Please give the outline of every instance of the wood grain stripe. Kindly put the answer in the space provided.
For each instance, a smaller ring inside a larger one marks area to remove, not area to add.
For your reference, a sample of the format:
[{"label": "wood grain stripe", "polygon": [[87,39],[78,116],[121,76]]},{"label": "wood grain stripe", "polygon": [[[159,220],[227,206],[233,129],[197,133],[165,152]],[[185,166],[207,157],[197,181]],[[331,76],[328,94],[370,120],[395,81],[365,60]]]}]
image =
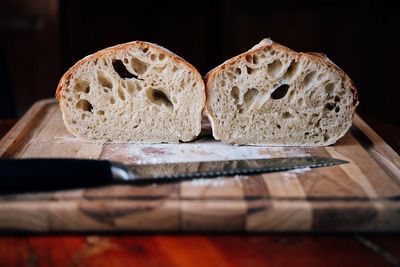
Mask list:
[{"label": "wood grain stripe", "polygon": [[[348,179],[350,179],[360,187],[361,187],[365,194],[371,198],[376,198],[378,195],[374,188],[371,184],[366,176],[361,170],[358,166],[352,163],[348,163],[350,164],[341,164],[340,169],[344,171],[347,175]],[[345,160],[351,162],[351,159],[350,159],[339,153],[338,153],[334,147],[325,147],[326,150],[332,157]]]},{"label": "wood grain stripe", "polygon": [[347,134],[346,137],[340,140],[340,144],[333,146],[328,147],[329,151],[333,150],[351,162],[350,164],[340,165],[341,168],[353,165],[360,169],[364,176],[360,176],[360,178],[357,178],[358,176],[348,172],[349,180],[360,179],[358,182],[359,184],[364,183],[363,179],[367,178],[369,182],[373,188],[376,192],[378,196],[394,196],[400,194],[400,188],[397,184],[393,182],[392,177],[383,169],[380,166],[368,153],[351,134]]},{"label": "wood grain stripe", "polygon": [[229,177],[225,178],[221,177],[214,179],[194,179],[196,180],[182,182],[180,188],[180,197],[183,199],[210,199],[217,198],[239,199],[243,199],[244,195],[242,185],[239,178],[235,178]]},{"label": "wood grain stripe", "polygon": [[199,200],[195,200],[191,201],[183,200],[180,207],[181,229],[188,231],[205,231],[209,230],[214,231],[220,231],[245,230],[247,203],[243,200],[223,200],[219,201]]},{"label": "wood grain stripe", "polygon": [[[269,191],[271,197],[298,197],[302,198],[307,196],[300,182],[299,181],[296,173],[289,171],[288,172],[272,173],[262,175],[263,179],[266,184]],[[287,155],[283,150],[279,151],[275,150],[270,152],[273,157],[286,157]]]},{"label": "wood grain stripe", "polygon": [[[306,194],[298,178],[296,173],[290,172],[282,172],[278,173],[263,174],[262,176],[268,188],[271,198],[271,204],[266,207],[257,207],[257,202],[252,202],[249,208],[254,210],[256,210],[248,214],[246,222],[246,229],[250,231],[258,231],[270,229],[279,230],[298,229],[307,230],[311,228],[312,222],[312,209],[311,204],[307,201],[299,201],[295,202],[274,200],[274,197],[294,197],[305,198]],[[272,157],[283,157],[287,156],[283,148],[280,150],[271,150],[270,152]]]},{"label": "wood grain stripe", "polygon": [[[330,166],[328,167],[316,168],[304,173],[298,173],[297,175],[302,186],[307,196],[311,198],[316,197],[329,197],[333,198],[338,197],[365,197],[366,193],[354,182],[347,175],[339,166]],[[318,156],[329,157],[331,156],[324,147],[317,147],[319,148],[314,148],[309,152],[313,156]]]},{"label": "wood grain stripe", "polygon": [[55,102],[51,100],[44,100],[38,102],[28,110],[26,114],[14,126],[0,141],[0,158],[6,158],[15,157],[21,153],[26,143],[35,137],[36,132],[32,130],[43,124],[44,119],[48,114],[48,109],[53,106],[54,106]]},{"label": "wood grain stripe", "polygon": [[263,175],[255,175],[251,176],[238,176],[238,178],[237,178],[240,182],[242,186],[243,194],[245,199],[259,199],[261,198],[270,197],[270,193],[264,179]]},{"label": "wood grain stripe", "polygon": [[301,231],[310,230],[312,225],[312,212],[310,203],[304,200],[290,201],[285,201],[273,200],[267,201],[260,200],[256,201],[252,201],[248,203],[250,212],[247,214],[246,221],[246,231],[283,231],[287,230],[292,231]]},{"label": "wood grain stripe", "polygon": [[400,156],[374,131],[357,115],[353,118],[354,122],[354,125],[351,130],[351,132],[353,135],[360,143],[363,147],[387,172],[391,174],[392,179],[400,186]]}]

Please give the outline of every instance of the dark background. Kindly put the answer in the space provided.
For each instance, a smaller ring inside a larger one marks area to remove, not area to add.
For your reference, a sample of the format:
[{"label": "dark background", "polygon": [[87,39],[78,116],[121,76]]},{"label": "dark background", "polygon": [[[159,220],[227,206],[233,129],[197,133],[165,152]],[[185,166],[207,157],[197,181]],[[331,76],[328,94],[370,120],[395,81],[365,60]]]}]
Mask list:
[{"label": "dark background", "polygon": [[180,55],[199,69],[202,74],[231,57],[247,50],[264,38],[268,37],[295,50],[322,52],[348,73],[358,88],[361,102],[358,111],[362,114],[400,125],[400,114],[399,109],[400,89],[396,82],[399,75],[400,22],[398,9],[392,1],[351,1],[347,0],[293,1],[266,1],[256,0],[234,1],[222,0],[193,2],[185,1],[114,1],[38,0],[0,0],[0,118],[12,118],[20,116],[36,101],[43,98],[53,97],[58,81],[63,73],[79,59],[100,49],[120,43],[135,40],[143,40],[157,43]]}]

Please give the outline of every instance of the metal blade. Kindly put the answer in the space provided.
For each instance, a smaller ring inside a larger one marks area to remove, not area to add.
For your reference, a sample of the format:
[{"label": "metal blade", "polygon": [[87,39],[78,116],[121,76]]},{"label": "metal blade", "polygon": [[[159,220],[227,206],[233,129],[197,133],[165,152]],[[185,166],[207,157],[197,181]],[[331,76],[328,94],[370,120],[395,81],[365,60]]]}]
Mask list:
[{"label": "metal blade", "polygon": [[139,165],[130,165],[129,168],[131,172],[128,178],[119,182],[124,183],[140,184],[159,183],[193,179],[196,178],[207,178],[224,176],[245,175],[251,175],[272,172],[285,171],[295,169],[324,167],[341,164],[348,163],[347,161],[333,158],[311,156],[313,157],[293,157],[279,158],[257,159],[239,160],[204,162],[173,163],[161,164]]}]

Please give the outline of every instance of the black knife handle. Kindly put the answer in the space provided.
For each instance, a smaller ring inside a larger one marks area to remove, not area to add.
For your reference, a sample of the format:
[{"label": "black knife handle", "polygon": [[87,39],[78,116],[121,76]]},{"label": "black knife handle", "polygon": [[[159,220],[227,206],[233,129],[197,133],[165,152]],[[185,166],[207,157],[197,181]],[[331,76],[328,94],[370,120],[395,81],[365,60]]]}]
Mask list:
[{"label": "black knife handle", "polygon": [[111,163],[105,160],[68,159],[67,159],[0,159],[0,193],[34,192],[47,191],[70,189],[99,186],[105,185],[112,182]]}]

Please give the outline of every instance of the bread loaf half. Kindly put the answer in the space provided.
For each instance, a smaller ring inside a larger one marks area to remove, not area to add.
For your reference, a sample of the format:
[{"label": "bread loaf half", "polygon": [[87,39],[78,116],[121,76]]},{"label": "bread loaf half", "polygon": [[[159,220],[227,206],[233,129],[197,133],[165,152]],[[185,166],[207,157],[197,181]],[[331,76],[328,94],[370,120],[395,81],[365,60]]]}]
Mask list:
[{"label": "bread loaf half", "polygon": [[195,68],[184,60],[166,49],[151,43],[136,41],[104,49],[79,61],[62,76],[55,96],[59,100],[64,122],[68,130],[80,138],[97,142],[170,142],[189,141],[193,139],[200,133],[201,127],[202,112],[205,101],[204,83],[201,76]]},{"label": "bread loaf half", "polygon": [[354,111],[358,102],[356,89],[348,76],[338,67],[326,57],[318,54],[310,53],[298,53],[288,48],[273,42],[269,39],[265,39],[250,50],[225,62],[208,73],[205,78],[207,99],[205,109],[211,123],[214,137],[227,143],[244,144],[256,144],[278,146],[322,146],[334,143],[345,134],[351,125]]}]

